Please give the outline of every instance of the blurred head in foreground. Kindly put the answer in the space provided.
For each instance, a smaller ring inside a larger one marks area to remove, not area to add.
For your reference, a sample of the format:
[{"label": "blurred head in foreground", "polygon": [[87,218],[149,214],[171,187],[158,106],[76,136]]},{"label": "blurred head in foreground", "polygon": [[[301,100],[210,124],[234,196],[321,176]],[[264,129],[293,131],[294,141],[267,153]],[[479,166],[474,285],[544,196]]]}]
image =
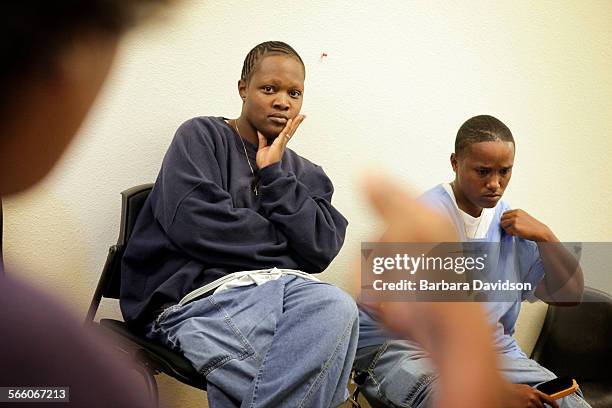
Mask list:
[{"label": "blurred head in foreground", "polygon": [[[109,72],[121,35],[128,28],[161,4],[164,0],[10,0],[3,3],[0,28],[0,49],[3,59],[0,69],[0,85],[3,92],[0,96],[0,196],[17,193],[39,182],[54,166],[79,128]],[[141,383],[128,376],[128,370],[109,354],[97,338],[86,332],[64,307],[46,295],[0,273],[0,324],[3,328],[0,352],[0,385],[7,387],[67,387],[70,402],[73,406],[142,408],[150,406]],[[63,394],[59,391],[51,398],[61,398]]]},{"label": "blurred head in foreground", "polygon": [[3,91],[0,97],[0,195],[16,193],[27,188],[43,178],[58,160],[78,130],[109,72],[122,33],[168,0],[21,0],[4,2],[0,28],[0,49],[3,59],[0,69],[0,87]]}]

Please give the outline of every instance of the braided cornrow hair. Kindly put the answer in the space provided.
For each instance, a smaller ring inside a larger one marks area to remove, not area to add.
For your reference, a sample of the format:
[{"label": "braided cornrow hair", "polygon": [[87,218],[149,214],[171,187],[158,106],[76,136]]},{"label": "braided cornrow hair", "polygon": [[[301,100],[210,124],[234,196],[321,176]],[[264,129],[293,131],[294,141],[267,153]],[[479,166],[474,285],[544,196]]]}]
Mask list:
[{"label": "braided cornrow hair", "polygon": [[299,54],[289,45],[280,41],[268,41],[259,44],[252,49],[247,55],[244,62],[241,74],[241,80],[248,83],[254,71],[256,64],[265,56],[271,54],[283,54],[291,56],[297,59],[301,63],[304,68],[305,73],[305,66]]},{"label": "braided cornrow hair", "polygon": [[488,115],[479,115],[469,119],[462,125],[458,131],[455,142],[455,154],[458,154],[471,144],[488,141],[501,141],[515,143],[513,136],[510,130],[505,124],[495,117]]}]

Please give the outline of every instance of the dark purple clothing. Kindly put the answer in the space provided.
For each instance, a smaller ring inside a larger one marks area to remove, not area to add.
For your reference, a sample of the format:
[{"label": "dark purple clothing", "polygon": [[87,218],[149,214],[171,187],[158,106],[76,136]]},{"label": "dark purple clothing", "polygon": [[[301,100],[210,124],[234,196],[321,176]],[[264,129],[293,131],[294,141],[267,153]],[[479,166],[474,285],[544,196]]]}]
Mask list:
[{"label": "dark purple clothing", "polygon": [[0,387],[24,386],[37,387],[69,387],[70,403],[33,403],[5,404],[9,406],[58,407],[62,406],[99,408],[117,407],[134,408],[151,406],[148,402],[144,383],[127,374],[129,369],[116,360],[116,356],[109,351],[93,333],[84,330],[68,311],[44,294],[5,276],[0,276]]},{"label": "dark purple clothing", "polygon": [[[302,270],[311,273],[321,273],[339,252],[343,243],[348,222],[331,204],[333,185],[321,168],[286,148],[282,161],[258,170],[256,166],[256,146],[244,140],[250,162],[256,173],[255,179],[249,167],[241,139],[221,117],[196,117],[180,126],[167,152],[154,187],[141,212],[123,258],[121,290],[121,307],[126,322],[143,324],[151,320],[155,311],[165,304],[176,303],[187,293],[232,272],[276,267]],[[253,191],[254,179],[257,180],[258,196]]]}]

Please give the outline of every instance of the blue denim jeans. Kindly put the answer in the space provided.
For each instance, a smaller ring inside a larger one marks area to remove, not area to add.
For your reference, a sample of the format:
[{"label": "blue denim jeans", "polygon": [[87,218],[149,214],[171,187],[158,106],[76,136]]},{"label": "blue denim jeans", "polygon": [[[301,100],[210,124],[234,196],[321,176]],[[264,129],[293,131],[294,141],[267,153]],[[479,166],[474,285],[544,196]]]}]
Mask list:
[{"label": "blue denim jeans", "polygon": [[[401,407],[420,408],[430,407],[436,390],[437,375],[429,357],[417,344],[406,341],[393,340],[387,342],[380,347],[365,347],[357,351],[355,366],[359,371],[368,372],[368,377],[362,388],[362,392],[373,408]],[[500,358],[500,367],[502,375],[511,383],[534,386],[540,383],[557,378],[554,374],[530,358],[508,358],[501,353]],[[556,401],[561,408],[590,408],[589,404],[583,399],[579,389],[578,392]]]},{"label": "blue denim jeans", "polygon": [[208,381],[208,399],[211,407],[332,407],[340,405],[348,397],[347,386],[356,348],[358,332],[357,309],[353,299],[335,286],[294,276],[285,276],[258,286],[237,287],[182,305],[168,307],[149,327],[148,336],[183,354]]}]

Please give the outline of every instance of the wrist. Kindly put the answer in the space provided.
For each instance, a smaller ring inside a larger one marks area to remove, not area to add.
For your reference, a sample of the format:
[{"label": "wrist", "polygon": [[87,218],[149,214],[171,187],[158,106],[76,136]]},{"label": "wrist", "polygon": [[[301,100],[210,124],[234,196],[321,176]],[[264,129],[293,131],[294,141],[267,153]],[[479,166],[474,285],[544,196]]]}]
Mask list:
[{"label": "wrist", "polygon": [[280,160],[271,160],[263,163],[262,162],[260,166],[258,162],[258,168],[259,166],[260,170],[280,162]]},{"label": "wrist", "polygon": [[554,234],[549,228],[545,226],[542,231],[539,235],[537,242],[545,242],[543,243],[550,242],[554,242],[558,241],[558,240]]}]

